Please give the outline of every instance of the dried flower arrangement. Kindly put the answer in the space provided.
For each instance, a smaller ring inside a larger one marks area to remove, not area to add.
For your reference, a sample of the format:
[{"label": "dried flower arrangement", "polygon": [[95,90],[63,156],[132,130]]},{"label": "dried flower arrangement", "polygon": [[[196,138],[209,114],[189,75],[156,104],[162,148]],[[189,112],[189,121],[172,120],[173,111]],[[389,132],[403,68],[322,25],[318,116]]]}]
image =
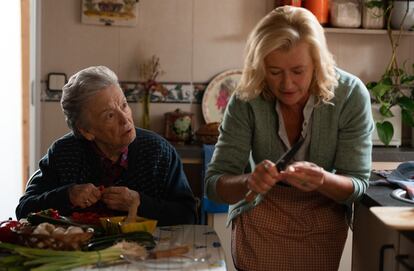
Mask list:
[{"label": "dried flower arrangement", "polygon": [[157,77],[165,73],[161,68],[159,57],[153,55],[151,58],[138,66],[139,77],[144,83],[144,89],[143,93],[141,97],[141,102],[143,106],[142,113],[141,127],[145,129],[150,129],[150,107],[151,95],[155,92],[160,92],[164,97],[168,95],[168,90],[161,84],[156,81]]}]

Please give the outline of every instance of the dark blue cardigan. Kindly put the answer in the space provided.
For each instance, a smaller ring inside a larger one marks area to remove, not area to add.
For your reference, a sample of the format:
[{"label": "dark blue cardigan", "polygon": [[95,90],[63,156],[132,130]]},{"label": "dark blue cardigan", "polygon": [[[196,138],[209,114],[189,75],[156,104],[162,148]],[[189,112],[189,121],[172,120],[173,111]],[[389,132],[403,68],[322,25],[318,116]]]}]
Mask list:
[{"label": "dark blue cardigan", "polygon": [[[196,202],[183,170],[182,164],[174,148],[162,137],[150,131],[140,129],[136,129],[137,138],[129,145],[128,154],[128,169],[123,172],[120,179],[116,181],[115,185],[124,186],[139,192],[141,197],[141,204],[138,210],[138,215],[144,217],[158,220],[158,225],[191,224],[196,223]],[[20,199],[16,212],[17,218],[25,217],[31,212],[52,208],[56,209],[63,215],[68,215],[73,211],[68,194],[68,188],[75,184],[92,183],[99,187],[103,172],[99,158],[88,141],[75,137],[71,132],[52,144],[48,152],[39,162],[40,173],[29,182],[24,195]]]}]

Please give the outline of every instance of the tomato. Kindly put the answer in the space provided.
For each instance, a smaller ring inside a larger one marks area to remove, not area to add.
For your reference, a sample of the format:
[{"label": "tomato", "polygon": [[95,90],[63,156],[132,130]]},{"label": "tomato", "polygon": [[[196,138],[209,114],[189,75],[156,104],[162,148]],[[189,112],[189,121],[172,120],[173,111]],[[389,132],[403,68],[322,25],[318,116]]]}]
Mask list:
[{"label": "tomato", "polygon": [[60,216],[57,210],[53,209],[45,209],[47,210],[43,210],[37,213],[40,214],[48,216],[52,218],[59,219],[60,217]]},{"label": "tomato", "polygon": [[100,223],[99,218],[103,216],[102,215],[94,212],[73,212],[71,216],[71,219],[75,222],[83,224],[95,225],[99,225]]},{"label": "tomato", "polygon": [[4,227],[12,229],[12,228],[16,228],[15,227],[20,225],[20,222],[18,221],[12,220],[11,219],[1,222],[0,223],[0,227]]},{"label": "tomato", "polygon": [[0,241],[5,242],[11,243],[15,243],[17,240],[17,236],[16,232],[13,231],[15,227],[19,226],[20,224],[20,222],[13,220],[9,219],[0,223]]}]

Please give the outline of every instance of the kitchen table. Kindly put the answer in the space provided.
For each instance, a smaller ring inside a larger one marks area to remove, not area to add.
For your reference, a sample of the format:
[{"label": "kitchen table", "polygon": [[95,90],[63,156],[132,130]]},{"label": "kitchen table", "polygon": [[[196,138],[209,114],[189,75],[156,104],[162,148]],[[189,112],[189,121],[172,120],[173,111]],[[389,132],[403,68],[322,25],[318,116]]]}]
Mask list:
[{"label": "kitchen table", "polygon": [[184,254],[183,257],[176,257],[155,259],[143,260],[135,260],[129,259],[128,263],[119,264],[105,267],[85,268],[77,268],[76,271],[89,270],[121,271],[132,270],[200,270],[223,271],[227,270],[224,251],[220,241],[215,231],[210,227],[206,225],[179,225],[175,226],[158,227],[154,234],[157,244],[154,250],[162,250],[169,249],[185,245],[189,246],[189,252]]}]

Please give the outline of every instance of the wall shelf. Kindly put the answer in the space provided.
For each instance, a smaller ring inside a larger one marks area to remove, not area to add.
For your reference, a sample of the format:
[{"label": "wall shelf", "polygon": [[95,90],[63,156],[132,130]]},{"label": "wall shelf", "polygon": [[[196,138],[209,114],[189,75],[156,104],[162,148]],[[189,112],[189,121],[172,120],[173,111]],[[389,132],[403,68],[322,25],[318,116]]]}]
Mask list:
[{"label": "wall shelf", "polygon": [[[372,29],[352,28],[343,28],[325,27],[325,33],[346,34],[359,34],[382,35],[386,35],[387,33],[386,29]],[[402,35],[414,35],[414,31],[404,31],[403,30]],[[393,34],[397,35],[399,30],[395,30],[394,29]]]}]

